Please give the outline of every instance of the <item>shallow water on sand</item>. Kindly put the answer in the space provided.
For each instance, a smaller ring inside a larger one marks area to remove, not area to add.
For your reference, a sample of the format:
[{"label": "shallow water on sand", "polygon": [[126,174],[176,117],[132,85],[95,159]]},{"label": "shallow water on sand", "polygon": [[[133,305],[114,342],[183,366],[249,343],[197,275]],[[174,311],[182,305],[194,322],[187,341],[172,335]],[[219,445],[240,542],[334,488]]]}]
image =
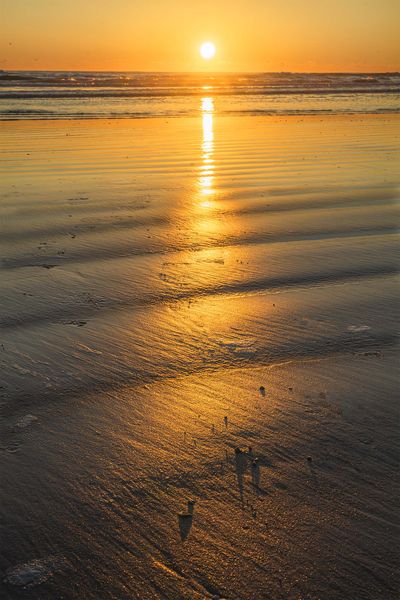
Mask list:
[{"label": "shallow water on sand", "polygon": [[72,119],[178,117],[196,115],[200,112],[199,99],[207,94],[212,95],[218,114],[248,115],[337,114],[361,114],[400,113],[400,74],[395,72],[390,73],[208,73],[60,72],[20,71],[16,72],[0,72],[0,120],[33,119]]},{"label": "shallow water on sand", "polygon": [[[0,589],[5,598],[270,598],[351,598],[396,598],[396,579],[394,471],[398,448],[396,433],[396,337],[398,282],[397,230],[399,118],[395,116],[265,117],[215,117],[213,98],[201,98],[198,118],[96,121],[2,122],[0,362],[1,439],[1,521],[5,543],[0,551],[0,567],[5,577]],[[251,484],[251,458],[259,457],[260,488]],[[184,516],[188,499],[195,500],[193,516]],[[243,470],[234,447],[243,447]]]}]

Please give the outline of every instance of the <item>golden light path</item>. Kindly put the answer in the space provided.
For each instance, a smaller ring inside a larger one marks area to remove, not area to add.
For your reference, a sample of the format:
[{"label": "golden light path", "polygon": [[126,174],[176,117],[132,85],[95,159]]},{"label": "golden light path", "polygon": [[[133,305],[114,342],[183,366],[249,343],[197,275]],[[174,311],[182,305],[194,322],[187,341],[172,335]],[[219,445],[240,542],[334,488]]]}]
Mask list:
[{"label": "golden light path", "polygon": [[[202,163],[199,168],[200,173],[199,182],[198,180],[201,196],[211,196],[214,192],[213,188],[214,174],[214,158],[213,160],[214,144],[213,117],[214,105],[213,98],[209,97],[205,97],[201,99],[203,137],[202,146]],[[205,208],[210,207],[211,203],[210,199],[201,199],[200,205]]]}]

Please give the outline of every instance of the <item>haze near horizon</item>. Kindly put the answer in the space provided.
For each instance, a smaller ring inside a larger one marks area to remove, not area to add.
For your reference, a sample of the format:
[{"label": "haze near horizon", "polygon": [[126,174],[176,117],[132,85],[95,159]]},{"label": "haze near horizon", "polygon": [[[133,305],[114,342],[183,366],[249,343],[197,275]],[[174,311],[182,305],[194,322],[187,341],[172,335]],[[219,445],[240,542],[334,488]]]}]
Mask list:
[{"label": "haze near horizon", "polygon": [[[111,5],[105,0],[99,0],[95,3],[61,0],[56,4],[47,0],[33,2],[4,0],[1,19],[0,68],[8,70],[89,70],[156,71],[260,71],[357,72],[394,71],[400,68],[400,44],[396,28],[400,15],[400,5],[394,0],[355,0],[351,2],[327,0],[319,3],[309,0],[291,0],[283,4],[274,0],[268,3],[261,0],[238,0],[234,6],[227,0],[195,0],[189,4],[179,0],[149,0],[145,3],[117,0]],[[207,40],[214,43],[218,51],[212,60],[204,61],[199,52],[200,45]]]}]

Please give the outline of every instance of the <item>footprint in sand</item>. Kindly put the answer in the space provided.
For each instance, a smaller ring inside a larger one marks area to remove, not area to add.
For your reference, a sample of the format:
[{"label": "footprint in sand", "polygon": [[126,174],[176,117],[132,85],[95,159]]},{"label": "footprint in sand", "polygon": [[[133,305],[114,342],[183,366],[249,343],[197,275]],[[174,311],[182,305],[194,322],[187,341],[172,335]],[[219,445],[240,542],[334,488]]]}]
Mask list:
[{"label": "footprint in sand", "polygon": [[37,416],[30,414],[26,414],[28,415],[23,416],[16,424],[17,427],[23,429],[31,425],[35,422],[38,421],[38,417],[35,417]]},{"label": "footprint in sand", "polygon": [[86,325],[87,323],[87,321],[81,320],[71,320],[69,321],[63,321],[63,324],[68,325],[73,325],[77,327],[81,327]]},{"label": "footprint in sand", "polygon": [[364,324],[365,325],[354,325],[348,326],[347,330],[353,333],[361,332],[369,330],[370,328],[369,326]]}]

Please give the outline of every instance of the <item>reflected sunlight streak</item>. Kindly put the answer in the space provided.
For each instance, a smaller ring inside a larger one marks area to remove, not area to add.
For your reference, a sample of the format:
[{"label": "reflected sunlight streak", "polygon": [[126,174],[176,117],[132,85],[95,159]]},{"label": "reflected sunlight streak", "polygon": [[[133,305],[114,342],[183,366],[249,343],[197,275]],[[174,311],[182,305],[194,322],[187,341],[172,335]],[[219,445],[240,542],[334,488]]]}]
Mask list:
[{"label": "reflected sunlight streak", "polygon": [[[202,151],[202,164],[199,168],[201,175],[198,181],[201,195],[212,195],[214,192],[213,188],[214,172],[214,161],[212,157],[214,149],[214,139],[213,120],[214,102],[212,97],[205,97],[201,99],[202,121],[203,132]],[[200,203],[203,208],[209,208],[212,203],[208,200]]]}]

